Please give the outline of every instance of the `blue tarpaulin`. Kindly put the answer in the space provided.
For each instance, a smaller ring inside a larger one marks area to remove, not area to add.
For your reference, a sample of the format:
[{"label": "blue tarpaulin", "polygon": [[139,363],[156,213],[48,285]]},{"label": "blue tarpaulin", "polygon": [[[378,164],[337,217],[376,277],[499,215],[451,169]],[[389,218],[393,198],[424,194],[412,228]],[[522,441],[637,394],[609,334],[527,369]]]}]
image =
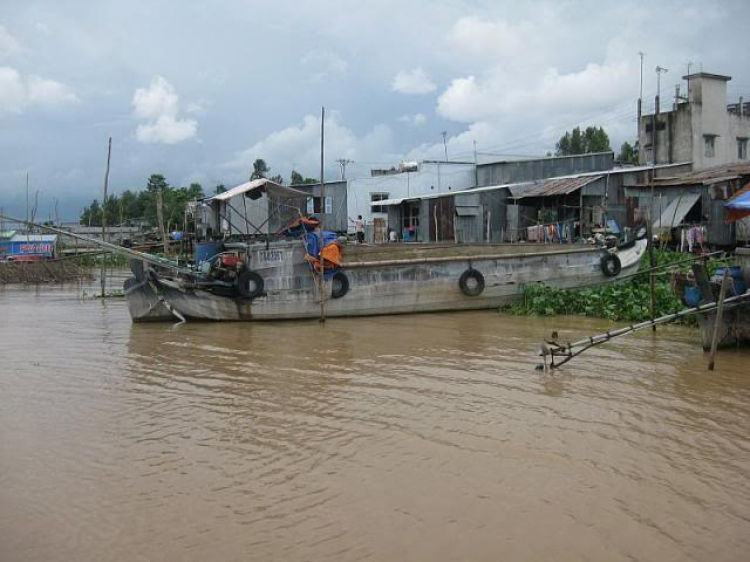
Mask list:
[{"label": "blue tarpaulin", "polygon": [[728,211],[728,223],[750,215],[750,188],[746,188],[739,192],[723,206]]}]

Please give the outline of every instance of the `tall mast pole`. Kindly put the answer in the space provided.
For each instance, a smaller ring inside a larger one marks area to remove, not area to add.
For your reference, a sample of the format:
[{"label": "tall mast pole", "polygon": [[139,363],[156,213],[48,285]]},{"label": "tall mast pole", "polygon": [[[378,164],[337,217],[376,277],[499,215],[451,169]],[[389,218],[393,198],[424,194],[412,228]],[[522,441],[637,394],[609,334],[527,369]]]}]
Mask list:
[{"label": "tall mast pole", "polygon": [[324,132],[325,108],[322,106],[321,113],[321,128],[320,151],[320,199],[321,203],[320,224],[321,231],[324,227],[325,201],[324,164]]},{"label": "tall mast pole", "polygon": [[319,254],[319,263],[318,282],[320,309],[320,322],[325,322],[324,287],[324,261],[322,256],[323,242],[323,234],[322,230],[324,225],[325,203],[324,164],[324,135],[325,107],[321,108],[321,129],[320,152],[320,200],[321,204],[319,222],[318,248]]}]

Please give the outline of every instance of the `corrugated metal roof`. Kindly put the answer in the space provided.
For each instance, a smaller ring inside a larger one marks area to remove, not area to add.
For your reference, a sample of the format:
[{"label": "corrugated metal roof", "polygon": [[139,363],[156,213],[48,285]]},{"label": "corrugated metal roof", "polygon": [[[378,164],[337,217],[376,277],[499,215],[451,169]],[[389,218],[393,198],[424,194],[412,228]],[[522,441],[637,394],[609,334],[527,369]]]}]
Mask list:
[{"label": "corrugated metal roof", "polygon": [[670,203],[658,219],[654,222],[653,227],[655,231],[670,229],[675,227],[681,224],[684,218],[701,197],[701,193],[691,193],[682,195]]},{"label": "corrugated metal roof", "polygon": [[[661,187],[692,185],[709,185],[738,178],[743,176],[750,175],[750,164],[730,164],[688,173],[679,176],[667,178],[655,178],[654,186]],[[649,187],[651,184],[641,184],[636,187]]]},{"label": "corrugated metal roof", "polygon": [[543,180],[536,182],[531,186],[521,191],[518,195],[513,196],[517,199],[532,197],[544,197],[562,195],[567,195],[576,191],[587,185],[604,177],[602,174],[596,176],[592,176]]},{"label": "corrugated metal roof", "polygon": [[10,241],[15,242],[38,242],[55,243],[58,237],[57,234],[15,234]]},{"label": "corrugated metal roof", "polygon": [[290,198],[302,197],[306,198],[310,196],[308,193],[289,187],[283,186],[264,178],[262,178],[239,185],[219,194],[206,198],[206,201],[216,200],[223,201],[239,195],[258,190],[267,192],[278,196]]}]

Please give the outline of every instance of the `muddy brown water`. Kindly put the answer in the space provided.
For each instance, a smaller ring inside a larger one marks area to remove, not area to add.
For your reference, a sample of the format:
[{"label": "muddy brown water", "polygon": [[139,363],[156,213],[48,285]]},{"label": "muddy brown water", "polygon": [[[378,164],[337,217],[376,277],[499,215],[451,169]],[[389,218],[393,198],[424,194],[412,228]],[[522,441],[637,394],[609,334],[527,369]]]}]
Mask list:
[{"label": "muddy brown water", "polygon": [[131,325],[123,300],[81,300],[79,287],[0,288],[0,557],[1,561],[218,560],[346,561],[561,560],[687,560],[736,561],[750,558],[750,351],[721,352],[715,373],[708,373],[696,332],[678,327],[643,332],[588,352],[553,375],[535,370],[534,344],[553,329],[570,339],[612,328],[608,322],[577,318],[534,319],[503,316],[494,311],[306,322],[239,324]]}]

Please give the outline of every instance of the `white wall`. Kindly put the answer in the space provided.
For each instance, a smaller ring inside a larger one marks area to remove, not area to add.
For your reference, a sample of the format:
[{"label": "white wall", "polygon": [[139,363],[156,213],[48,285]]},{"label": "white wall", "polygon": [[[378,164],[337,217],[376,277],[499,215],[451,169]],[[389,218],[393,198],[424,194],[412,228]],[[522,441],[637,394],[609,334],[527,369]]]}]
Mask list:
[{"label": "white wall", "polygon": [[[387,218],[387,213],[371,213],[370,197],[372,193],[385,193],[389,199],[410,197],[437,193],[452,192],[467,189],[475,186],[475,166],[471,164],[454,164],[420,163],[417,171],[381,176],[356,178],[348,180],[348,216],[353,219],[361,214],[366,224],[372,224],[374,218]],[[353,224],[349,224],[349,230],[353,232]]]},{"label": "white wall", "polygon": [[[695,170],[731,163],[737,162],[737,137],[750,137],[750,118],[732,114],[727,111],[727,81],[699,77],[696,81],[696,97],[702,103],[693,107],[693,161]],[[704,148],[704,138],[705,134],[718,135],[715,139],[715,154],[713,158],[706,158]]]}]

